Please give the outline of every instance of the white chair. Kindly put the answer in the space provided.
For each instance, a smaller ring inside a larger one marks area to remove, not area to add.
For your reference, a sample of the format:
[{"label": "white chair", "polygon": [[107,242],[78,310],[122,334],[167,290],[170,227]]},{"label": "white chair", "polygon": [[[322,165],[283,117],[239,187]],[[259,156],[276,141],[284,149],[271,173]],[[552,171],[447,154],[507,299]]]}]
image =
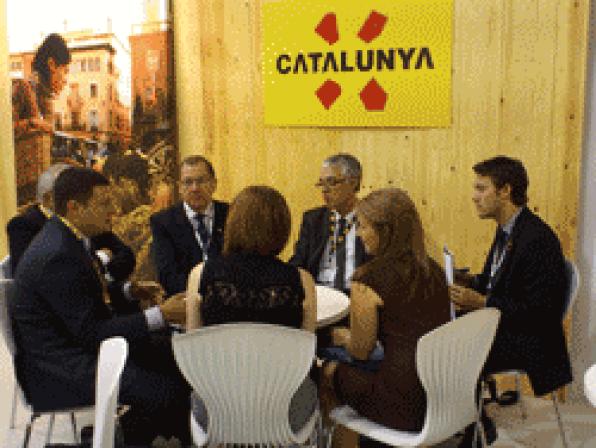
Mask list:
[{"label": "white chair", "polygon": [[125,339],[120,337],[115,337],[103,341],[100,347],[97,371],[97,375],[95,401],[95,413],[93,443],[93,448],[114,448],[115,418],[117,409],[120,380],[128,354],[128,345]]},{"label": "white chair", "polygon": [[418,374],[427,396],[427,408],[424,426],[419,433],[395,430],[373,422],[361,416],[349,406],[342,406],[334,409],[329,416],[333,421],[367,437],[392,446],[414,446],[435,444],[445,440],[471,423],[480,419],[475,397],[480,373],[494,339],[500,315],[499,310],[488,308],[466,314],[435,329],[419,339],[416,352],[416,363]]},{"label": "white chair", "polygon": [[[578,269],[575,263],[565,258],[565,273],[568,287],[566,293],[562,319],[564,319],[572,308],[577,296],[581,277]],[[510,370],[503,372],[499,372],[499,374],[508,375],[514,375],[516,392],[520,403],[522,418],[524,421],[527,417],[527,411],[522,398],[521,387],[521,376],[526,373],[521,370]],[[551,397],[555,411],[562,441],[565,448],[569,447],[568,446],[560,413],[558,406],[556,392],[552,392]]]},{"label": "white chair", "polygon": [[[49,420],[48,429],[46,435],[46,444],[50,442],[56,413],[69,413],[72,427],[74,440],[78,442],[79,437],[75,417],[75,412],[89,409],[90,408],[57,409],[54,411],[40,412],[32,408],[31,404],[27,402],[26,398],[19,385],[15,375],[13,374],[14,379],[12,407],[10,423],[10,428],[14,429],[15,426],[17,395],[21,396],[21,400],[30,411],[30,417],[26,426],[23,446],[27,448],[29,441],[32,428],[35,420],[42,415],[49,414]],[[10,320],[8,313],[8,303],[9,297],[13,294],[14,282],[11,278],[0,278],[0,332],[8,351],[10,357],[14,360],[15,349]],[[0,264],[3,265],[7,260],[8,256]],[[0,266],[5,273],[4,266]]]},{"label": "white chair", "polygon": [[315,334],[306,331],[279,326],[256,323],[234,323],[207,327],[184,334],[173,336],[173,352],[181,371],[204,403],[207,410],[209,423],[207,429],[200,427],[191,416],[191,433],[197,446],[235,443],[242,444],[284,445],[304,443],[310,436],[314,436],[319,414],[316,409],[302,429],[295,433],[291,429],[288,417],[291,398],[309,372],[315,356]]},{"label": "white chair", "polygon": [[588,400],[593,407],[596,407],[596,364],[594,364],[585,372],[584,377],[584,392]]}]

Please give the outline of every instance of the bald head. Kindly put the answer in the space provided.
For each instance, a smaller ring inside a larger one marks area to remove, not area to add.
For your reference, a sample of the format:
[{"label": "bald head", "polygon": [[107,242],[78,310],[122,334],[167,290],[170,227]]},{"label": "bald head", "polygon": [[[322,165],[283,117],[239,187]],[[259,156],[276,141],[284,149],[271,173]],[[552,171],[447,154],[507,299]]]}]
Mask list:
[{"label": "bald head", "polygon": [[53,165],[52,165],[39,176],[37,186],[37,200],[47,208],[53,209],[53,198],[52,194],[57,177],[66,169],[73,167],[71,165],[63,163],[58,163]]}]

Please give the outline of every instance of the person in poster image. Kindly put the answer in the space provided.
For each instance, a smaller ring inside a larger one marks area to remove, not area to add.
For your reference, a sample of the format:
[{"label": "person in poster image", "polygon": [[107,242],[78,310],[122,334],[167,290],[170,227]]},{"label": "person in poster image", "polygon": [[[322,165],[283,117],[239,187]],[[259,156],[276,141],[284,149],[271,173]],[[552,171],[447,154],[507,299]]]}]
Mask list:
[{"label": "person in poster image", "polygon": [[47,36],[36,52],[32,65],[32,76],[28,79],[13,79],[12,84],[12,101],[14,137],[15,141],[31,133],[39,131],[52,132],[53,100],[61,93],[67,82],[68,69],[71,59],[70,52],[64,39],[58,34],[53,33]]}]

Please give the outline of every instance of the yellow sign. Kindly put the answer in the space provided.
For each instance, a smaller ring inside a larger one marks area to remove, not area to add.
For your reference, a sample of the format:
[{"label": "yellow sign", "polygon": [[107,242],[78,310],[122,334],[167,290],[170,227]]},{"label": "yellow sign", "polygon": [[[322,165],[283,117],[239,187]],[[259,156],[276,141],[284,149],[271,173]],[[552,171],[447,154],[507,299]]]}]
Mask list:
[{"label": "yellow sign", "polygon": [[265,88],[265,123],[269,125],[292,126],[337,126],[360,127],[401,126],[447,127],[451,122],[451,57],[453,0],[277,0],[263,5],[264,40],[263,45],[263,72]]}]

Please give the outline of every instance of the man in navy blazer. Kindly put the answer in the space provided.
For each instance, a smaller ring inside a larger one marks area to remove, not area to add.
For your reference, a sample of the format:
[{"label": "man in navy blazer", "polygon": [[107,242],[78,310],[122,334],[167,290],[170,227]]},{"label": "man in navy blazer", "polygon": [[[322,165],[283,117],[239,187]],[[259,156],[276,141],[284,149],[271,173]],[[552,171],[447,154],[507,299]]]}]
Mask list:
[{"label": "man in navy blazer", "polygon": [[304,213],[298,239],[295,245],[294,253],[288,263],[308,270],[317,283],[332,287],[349,293],[351,275],[357,267],[364,263],[366,256],[361,239],[356,234],[356,218],[354,211],[362,176],[361,165],[353,155],[340,153],[326,159],[323,163],[319,180],[316,186],[322,189],[322,195],[325,206],[309,210]]},{"label": "man in navy blazer", "polygon": [[[37,186],[37,203],[33,204],[11,219],[7,225],[7,232],[9,243],[11,271],[16,273],[16,268],[25,250],[53,213],[53,189],[56,178],[64,170],[73,166],[62,162],[52,165],[39,176]],[[135,258],[131,249],[126,245],[112,232],[108,231],[92,238],[94,248],[98,251],[104,249],[110,252],[103,259],[107,273],[116,282],[125,281],[133,271],[135,266]]]},{"label": "man in navy blazer", "polygon": [[450,288],[450,294],[453,301],[465,309],[474,309],[486,306],[498,308],[502,313],[494,343],[485,366],[485,373],[492,373],[513,369],[521,369],[528,373],[529,379],[535,394],[542,395],[551,392],[572,381],[571,368],[562,323],[568,285],[565,273],[565,261],[558,238],[550,227],[526,207],[528,179],[525,169],[520,161],[502,156],[478,163],[473,167],[476,175],[473,199],[480,217],[484,219],[493,219],[498,223],[497,234],[489,252],[482,273],[461,281],[466,285],[455,285]]},{"label": "man in navy blazer", "polygon": [[193,267],[209,258],[219,256],[223,247],[223,235],[229,204],[211,199],[217,184],[214,170],[210,162],[201,155],[186,157],[181,163],[180,178],[180,194],[183,201],[151,216],[150,223],[153,237],[151,251],[161,285],[169,296],[186,290],[188,276]]},{"label": "man in navy blazer", "polygon": [[110,300],[110,293],[93,251],[90,238],[110,230],[112,207],[107,178],[92,170],[83,168],[69,168],[59,175],[54,188],[55,215],[50,218],[25,251],[15,273],[15,292],[8,304],[16,346],[15,363],[17,377],[34,409],[40,411],[93,404],[98,351],[101,341],[114,336],[124,337],[129,342],[129,357],[121,379],[120,402],[132,405],[122,421],[126,443],[147,444],[158,434],[169,436],[174,435],[188,441],[187,421],[189,409],[189,388],[176,367],[168,339],[158,337],[168,321],[183,322],[185,306],[183,297],[174,297],[143,312],[117,314],[107,304]]}]

